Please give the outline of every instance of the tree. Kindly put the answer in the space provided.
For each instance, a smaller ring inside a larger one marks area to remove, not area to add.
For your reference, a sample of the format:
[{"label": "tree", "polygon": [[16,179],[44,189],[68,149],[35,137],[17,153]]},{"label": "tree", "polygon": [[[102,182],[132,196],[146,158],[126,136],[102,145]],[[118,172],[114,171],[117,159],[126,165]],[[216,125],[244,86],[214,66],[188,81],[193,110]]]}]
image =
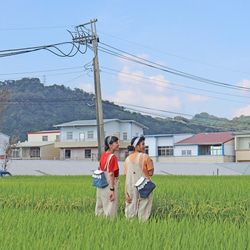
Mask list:
[{"label": "tree", "polygon": [[4,158],[2,164],[2,168],[4,171],[8,171],[6,170],[8,169],[11,157],[12,148],[15,148],[18,140],[14,138],[12,138],[12,139],[6,142],[3,147],[4,153]]},{"label": "tree", "polygon": [[10,91],[6,89],[2,88],[0,90],[0,129],[1,127],[2,119],[4,110],[8,107],[10,103],[9,104],[8,100],[10,96]]}]

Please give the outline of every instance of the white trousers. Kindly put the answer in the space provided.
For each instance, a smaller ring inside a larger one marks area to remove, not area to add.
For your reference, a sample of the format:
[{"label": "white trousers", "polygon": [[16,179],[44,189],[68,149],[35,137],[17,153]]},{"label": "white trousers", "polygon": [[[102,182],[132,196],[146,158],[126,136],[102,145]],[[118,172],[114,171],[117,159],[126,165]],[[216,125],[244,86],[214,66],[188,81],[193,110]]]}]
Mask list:
[{"label": "white trousers", "polygon": [[110,201],[109,199],[110,193],[110,186],[108,185],[107,187],[103,188],[97,188],[97,194],[95,212],[96,215],[102,215],[111,217],[115,217],[117,213],[118,206],[118,202],[119,184],[119,177],[115,177],[114,182],[114,186],[115,192],[114,190],[115,199],[114,201]]}]

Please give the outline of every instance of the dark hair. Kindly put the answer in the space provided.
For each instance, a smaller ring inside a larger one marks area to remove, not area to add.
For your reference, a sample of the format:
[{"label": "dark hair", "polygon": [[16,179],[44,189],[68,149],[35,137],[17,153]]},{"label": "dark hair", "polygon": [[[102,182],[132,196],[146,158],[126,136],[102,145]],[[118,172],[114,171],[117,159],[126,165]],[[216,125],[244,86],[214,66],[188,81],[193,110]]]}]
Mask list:
[{"label": "dark hair", "polygon": [[107,136],[105,139],[105,150],[106,152],[109,148],[109,143],[110,145],[113,144],[115,141],[116,143],[119,139],[115,136]]},{"label": "dark hair", "polygon": [[[127,147],[128,151],[134,151],[135,149],[135,147],[133,145],[135,141],[139,136],[135,136],[137,137],[132,138],[131,143],[132,144]],[[142,135],[141,135],[139,140],[136,145],[138,145],[143,141],[145,141],[145,137]]]}]

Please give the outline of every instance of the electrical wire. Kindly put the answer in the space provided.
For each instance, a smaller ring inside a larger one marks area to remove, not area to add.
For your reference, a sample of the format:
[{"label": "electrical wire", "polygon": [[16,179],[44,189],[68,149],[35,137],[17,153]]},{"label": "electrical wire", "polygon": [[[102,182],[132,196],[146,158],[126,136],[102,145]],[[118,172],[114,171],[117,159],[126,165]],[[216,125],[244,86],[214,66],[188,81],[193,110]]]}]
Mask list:
[{"label": "electrical wire", "polygon": [[[162,65],[148,60],[141,57],[136,56],[132,54],[116,48],[101,42],[99,42],[103,45],[107,47],[105,47],[99,46],[99,50],[108,54],[119,57],[124,59],[150,67],[156,69],[169,73],[173,74],[193,80],[210,84],[210,85],[214,85],[227,88],[244,90],[246,91],[250,91],[250,88],[246,87],[238,86],[218,81],[213,80],[198,76],[194,75]],[[109,49],[105,48],[108,47]],[[124,54],[119,54],[122,53]]]}]

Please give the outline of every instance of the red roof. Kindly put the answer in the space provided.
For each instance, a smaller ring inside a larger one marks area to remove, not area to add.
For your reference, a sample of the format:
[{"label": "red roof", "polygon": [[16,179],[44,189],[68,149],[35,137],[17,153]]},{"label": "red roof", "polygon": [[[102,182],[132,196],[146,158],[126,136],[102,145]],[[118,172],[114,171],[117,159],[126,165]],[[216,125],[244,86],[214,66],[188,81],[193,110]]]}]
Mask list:
[{"label": "red roof", "polygon": [[197,145],[204,144],[222,144],[231,140],[234,139],[234,136],[232,132],[219,132],[217,133],[201,133],[193,136],[189,138],[183,140],[177,143],[176,144],[176,145],[185,144],[199,144]]}]

